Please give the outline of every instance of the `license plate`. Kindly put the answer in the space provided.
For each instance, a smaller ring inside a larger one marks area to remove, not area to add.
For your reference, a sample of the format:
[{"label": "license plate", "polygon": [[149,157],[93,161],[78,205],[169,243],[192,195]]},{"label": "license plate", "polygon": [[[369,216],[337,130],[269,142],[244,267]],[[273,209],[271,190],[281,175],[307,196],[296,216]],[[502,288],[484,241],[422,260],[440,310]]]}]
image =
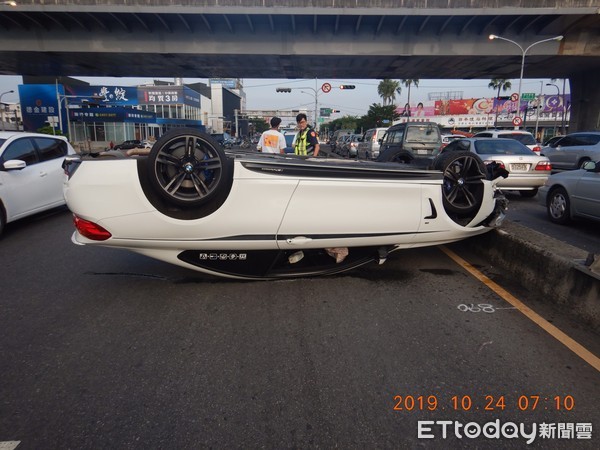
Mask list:
[{"label": "license plate", "polygon": [[529,165],[527,164],[511,164],[511,170],[516,171],[526,171],[529,169]]},{"label": "license plate", "polygon": [[427,154],[429,153],[428,150],[424,149],[418,149],[417,152],[417,154]]}]

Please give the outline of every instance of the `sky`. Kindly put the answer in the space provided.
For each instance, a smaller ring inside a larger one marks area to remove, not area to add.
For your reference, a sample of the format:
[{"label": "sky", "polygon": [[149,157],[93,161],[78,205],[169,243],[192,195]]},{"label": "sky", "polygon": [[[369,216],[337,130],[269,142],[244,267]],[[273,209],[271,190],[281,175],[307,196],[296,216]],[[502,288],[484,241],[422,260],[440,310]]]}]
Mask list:
[{"label": "sky", "polygon": [[[283,79],[243,79],[244,90],[246,94],[248,110],[277,109],[285,110],[294,109],[314,109],[316,91],[319,108],[328,108],[340,110],[339,114],[332,116],[334,118],[345,116],[363,116],[373,103],[381,103],[382,99],[377,93],[377,86],[381,80]],[[452,80],[443,79],[441,80],[420,80],[418,87],[411,86],[411,104],[427,101],[430,92],[462,91],[462,98],[495,97],[496,91],[488,87],[490,79]],[[153,78],[120,78],[74,77],[95,85],[124,86],[134,86],[153,82]],[[22,77],[2,75],[0,79],[0,94],[12,90],[16,92],[2,95],[2,102],[14,103],[18,102],[18,85],[22,83]],[[531,79],[523,79],[522,92],[533,92],[538,94],[543,87],[543,94],[556,94],[556,88],[544,86],[551,80]],[[396,105],[404,105],[407,101],[408,88],[402,86],[402,92],[396,99]],[[506,95],[518,91],[519,79],[513,79],[511,92],[500,93]],[[208,79],[194,78],[183,78],[184,83],[202,82],[207,83]],[[355,90],[339,90],[341,84],[355,84]],[[292,88],[292,93],[276,93],[276,87]],[[332,86],[331,92],[325,93],[320,89],[325,82]],[[562,92],[562,79],[556,82]],[[156,78],[165,81],[173,81],[173,78]],[[570,92],[567,82],[566,94]]]}]

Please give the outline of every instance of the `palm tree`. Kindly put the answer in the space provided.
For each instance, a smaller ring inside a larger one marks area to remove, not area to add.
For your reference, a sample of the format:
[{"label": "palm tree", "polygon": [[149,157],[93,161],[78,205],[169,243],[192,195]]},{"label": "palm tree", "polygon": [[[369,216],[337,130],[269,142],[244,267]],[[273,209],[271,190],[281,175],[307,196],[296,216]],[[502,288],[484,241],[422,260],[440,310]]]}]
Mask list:
[{"label": "palm tree", "polygon": [[402,79],[401,81],[404,86],[408,88],[408,97],[407,101],[408,107],[408,117],[410,117],[410,88],[412,84],[416,87],[418,87],[420,79]]},{"label": "palm tree", "polygon": [[[512,85],[510,81],[511,80],[494,78],[489,82],[488,87],[493,89],[497,89],[497,94],[496,99],[499,99],[500,95],[500,90],[506,91],[511,89]],[[495,128],[497,127],[498,109],[498,103],[496,103],[496,109],[494,127]]]},{"label": "palm tree", "polygon": [[390,105],[394,103],[396,97],[395,94],[400,92],[400,87],[399,82],[394,80],[388,79],[383,79],[378,86],[378,95],[382,98],[383,102],[383,106]]}]

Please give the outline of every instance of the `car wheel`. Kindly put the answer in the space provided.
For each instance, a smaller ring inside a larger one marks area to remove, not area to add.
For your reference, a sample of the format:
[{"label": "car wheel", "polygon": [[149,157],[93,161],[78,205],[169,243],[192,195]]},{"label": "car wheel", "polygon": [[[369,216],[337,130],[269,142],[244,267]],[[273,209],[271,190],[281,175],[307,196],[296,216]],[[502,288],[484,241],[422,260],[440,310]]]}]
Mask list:
[{"label": "car wheel", "polygon": [[148,168],[150,183],[161,196],[173,204],[185,207],[196,207],[206,203],[217,194],[221,186],[227,184],[228,170],[225,153],[213,139],[205,134],[193,129],[179,129],[167,133],[156,142],[150,152]]},{"label": "car wheel", "polygon": [[396,153],[388,156],[387,162],[399,163],[408,164],[411,162],[410,158],[404,153]]},{"label": "car wheel", "polygon": [[538,192],[538,189],[536,188],[532,190],[520,190],[519,192],[522,197],[527,198],[531,198],[536,196]]},{"label": "car wheel", "polygon": [[565,189],[561,187],[557,187],[549,193],[547,203],[547,214],[552,222],[560,224],[565,224],[569,222],[571,218],[570,215],[570,200],[568,194]]},{"label": "car wheel", "polygon": [[0,201],[0,238],[2,235],[6,222],[4,210]]},{"label": "car wheel", "polygon": [[444,209],[450,214],[457,214],[461,216],[466,216],[478,211],[482,203],[484,187],[482,182],[486,177],[486,168],[483,162],[478,156],[471,152],[467,151],[456,151],[441,154],[433,163],[433,168],[443,172],[443,184],[442,188]]}]

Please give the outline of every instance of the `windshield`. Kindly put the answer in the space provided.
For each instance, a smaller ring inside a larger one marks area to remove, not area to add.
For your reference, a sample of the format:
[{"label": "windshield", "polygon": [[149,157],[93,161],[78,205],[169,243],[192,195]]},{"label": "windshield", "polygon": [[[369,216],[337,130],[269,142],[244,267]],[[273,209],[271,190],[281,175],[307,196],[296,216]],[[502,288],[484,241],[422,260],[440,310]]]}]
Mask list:
[{"label": "windshield", "polygon": [[1,147],[4,143],[5,141],[6,143],[6,139],[0,139],[0,145]]},{"label": "windshield", "polygon": [[484,155],[532,155],[533,153],[530,149],[514,139],[487,139],[483,140],[479,140],[475,141],[475,149],[477,154]]},{"label": "windshield", "polygon": [[430,126],[408,126],[406,133],[406,142],[417,142],[434,143],[439,142],[439,135],[436,129]]}]

